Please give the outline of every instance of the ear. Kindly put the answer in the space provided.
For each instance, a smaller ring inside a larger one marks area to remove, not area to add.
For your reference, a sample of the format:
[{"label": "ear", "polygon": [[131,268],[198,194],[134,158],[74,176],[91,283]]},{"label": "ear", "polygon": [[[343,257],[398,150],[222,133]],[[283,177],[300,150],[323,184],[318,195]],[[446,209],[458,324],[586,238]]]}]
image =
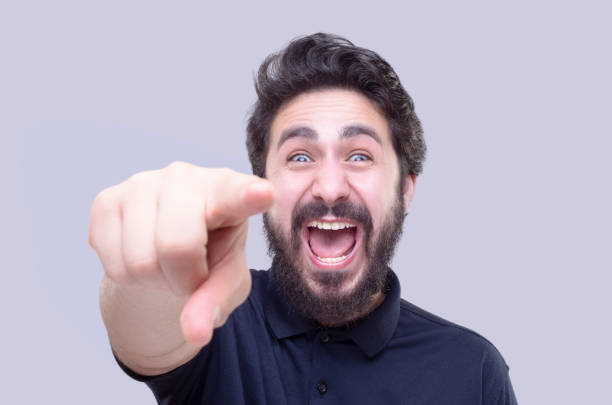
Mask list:
[{"label": "ear", "polygon": [[404,181],[404,192],[403,196],[405,209],[404,214],[408,214],[414,197],[416,185],[416,181],[417,177],[411,174],[412,175],[407,175]]}]

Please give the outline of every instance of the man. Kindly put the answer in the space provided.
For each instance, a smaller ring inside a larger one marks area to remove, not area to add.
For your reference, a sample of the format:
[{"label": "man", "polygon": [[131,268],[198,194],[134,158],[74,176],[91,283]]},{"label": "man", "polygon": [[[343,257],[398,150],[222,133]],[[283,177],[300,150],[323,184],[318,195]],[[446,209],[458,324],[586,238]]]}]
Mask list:
[{"label": "man", "polygon": [[[98,253],[106,273],[101,286],[101,307],[112,348],[121,367],[134,378],[147,383],[161,404],[298,404],[303,403],[516,404],[506,364],[495,348],[481,336],[426,312],[401,299],[397,276],[387,267],[415,192],[416,176],[421,172],[425,151],[421,127],[412,102],[392,68],[380,56],[337,36],[317,34],[293,40],[286,49],[265,59],[256,78],[257,101],[248,125],[247,146],[255,177],[223,169],[207,169],[179,162],[157,171],[143,172],[99,194],[92,207],[89,242]],[[249,216],[264,211],[264,224],[274,262],[270,271],[248,271],[244,249]]]}]

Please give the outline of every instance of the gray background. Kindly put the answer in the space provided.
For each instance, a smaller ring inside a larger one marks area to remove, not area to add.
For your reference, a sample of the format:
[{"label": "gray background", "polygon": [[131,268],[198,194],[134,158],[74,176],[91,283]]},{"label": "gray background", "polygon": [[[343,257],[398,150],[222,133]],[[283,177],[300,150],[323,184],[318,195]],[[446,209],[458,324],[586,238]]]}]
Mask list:
[{"label": "gray background", "polygon": [[[610,8],[603,2],[386,2],[330,1],[225,3],[221,6],[194,2],[76,1],[14,1],[0,4],[0,120],[2,161],[2,298],[2,403],[147,404],[155,402],[147,388],[123,375],[113,360],[98,310],[97,289],[103,270],[86,240],[90,206],[98,191],[122,181],[135,172],[162,167],[176,160],[249,172],[244,143],[246,113],[254,100],[251,76],[264,57],[298,35],[324,30],[344,35],[357,44],[376,50],[394,66],[414,100],[425,129],[429,155],[393,266],[402,278],[403,297],[445,318],[474,329],[492,341],[508,361],[517,396],[522,404],[602,403],[609,400],[610,362],[610,203],[610,71]],[[258,218],[252,220],[247,254],[251,267],[264,268],[269,264]]]}]

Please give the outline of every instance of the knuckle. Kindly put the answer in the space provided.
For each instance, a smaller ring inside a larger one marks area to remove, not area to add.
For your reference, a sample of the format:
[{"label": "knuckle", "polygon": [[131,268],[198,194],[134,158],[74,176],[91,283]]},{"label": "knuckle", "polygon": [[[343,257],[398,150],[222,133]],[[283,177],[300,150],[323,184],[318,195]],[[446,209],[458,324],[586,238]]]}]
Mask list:
[{"label": "knuckle", "polygon": [[181,175],[190,170],[194,166],[189,163],[182,161],[174,161],[165,167],[164,170],[171,175]]},{"label": "knuckle", "polygon": [[92,214],[92,218],[90,218],[89,228],[88,230],[87,241],[90,247],[95,250],[97,251],[98,249],[97,236],[96,229],[94,225],[93,216],[93,211]]},{"label": "knuckle", "polygon": [[225,167],[223,168],[219,168],[217,169],[220,177],[227,179],[227,178],[232,176],[234,172],[232,169]]},{"label": "knuckle", "polygon": [[128,272],[123,268],[119,266],[115,266],[113,267],[105,267],[104,269],[107,276],[117,284],[125,284],[133,280],[132,279]]},{"label": "knuckle", "polygon": [[103,190],[97,194],[92,205],[92,215],[102,213],[106,213],[112,211],[116,207],[117,203],[117,198],[114,187],[110,187]]},{"label": "knuckle", "polygon": [[143,171],[145,172],[139,172],[132,175],[127,179],[127,182],[134,185],[135,184],[140,184],[144,182],[147,182],[151,176],[150,172]]},{"label": "knuckle", "polygon": [[100,192],[95,198],[92,204],[90,215],[88,233],[87,239],[89,244],[94,250],[98,249],[99,240],[101,236],[100,233],[100,225],[108,218],[113,215],[117,215],[118,211],[119,202],[114,188],[109,188]]},{"label": "knuckle", "polygon": [[236,171],[235,173],[232,169],[226,168],[217,168],[216,170],[215,168],[214,176],[217,184],[228,184],[235,177]]},{"label": "knuckle", "polygon": [[103,249],[100,247],[99,238],[99,237],[93,225],[90,225],[90,227],[87,238],[88,244],[91,248],[99,254],[100,254]]},{"label": "knuckle", "polygon": [[140,172],[133,175],[128,178],[125,183],[128,190],[128,194],[142,193],[156,188],[157,184],[158,173],[154,171],[143,171],[145,172]]},{"label": "knuckle", "polygon": [[157,273],[159,269],[159,265],[157,259],[154,255],[135,255],[126,257],[125,262],[125,266],[130,273],[137,277],[145,277],[150,276]]},{"label": "knuckle", "polygon": [[221,204],[217,201],[207,201],[206,206],[206,213],[209,218],[215,218],[220,216],[224,214],[224,209],[222,204]]},{"label": "knuckle", "polygon": [[156,242],[156,247],[157,253],[160,258],[173,260],[180,259],[186,259],[184,260],[195,259],[202,254],[200,253],[204,247],[198,240],[192,239],[188,239],[184,240],[159,237]]}]

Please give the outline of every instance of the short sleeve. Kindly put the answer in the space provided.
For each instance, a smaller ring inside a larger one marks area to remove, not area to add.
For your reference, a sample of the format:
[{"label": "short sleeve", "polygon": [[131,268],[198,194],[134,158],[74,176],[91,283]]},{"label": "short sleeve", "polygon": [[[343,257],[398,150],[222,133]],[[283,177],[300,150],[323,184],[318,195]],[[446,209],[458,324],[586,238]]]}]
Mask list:
[{"label": "short sleeve", "polygon": [[163,374],[155,376],[148,376],[142,375],[132,370],[120,361],[114,353],[113,354],[119,366],[127,375],[136,380],[145,383],[152,391],[158,403],[164,405],[168,405],[192,403],[200,403],[203,389],[202,379],[205,374],[205,370],[207,366],[209,349],[210,346],[206,346],[191,360],[175,369]]},{"label": "short sleeve", "polygon": [[490,403],[497,405],[517,405],[517,400],[508,374],[503,385],[502,383],[499,391],[497,400]]},{"label": "short sleeve", "polygon": [[489,350],[483,360],[483,375],[482,379],[483,383],[483,405],[517,405],[517,401],[509,375],[509,368],[500,353],[491,345]]}]

